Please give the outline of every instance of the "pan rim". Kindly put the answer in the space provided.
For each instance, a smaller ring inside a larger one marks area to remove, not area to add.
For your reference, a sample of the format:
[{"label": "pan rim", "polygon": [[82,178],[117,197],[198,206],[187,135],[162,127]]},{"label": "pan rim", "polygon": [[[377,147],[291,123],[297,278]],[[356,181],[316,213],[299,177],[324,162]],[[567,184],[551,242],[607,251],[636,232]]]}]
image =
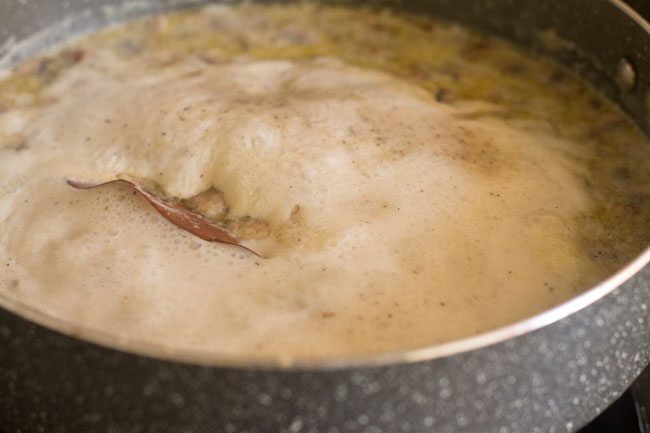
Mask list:
[{"label": "pan rim", "polygon": [[480,334],[448,342],[406,350],[339,358],[320,358],[297,360],[282,356],[263,358],[242,357],[192,349],[179,349],[159,344],[121,337],[99,330],[83,327],[66,320],[58,318],[0,294],[0,311],[5,310],[23,319],[83,343],[101,346],[108,349],[165,361],[208,367],[260,370],[335,370],[357,368],[382,367],[398,364],[409,364],[446,358],[499,344],[538,330],[557,322],[592,305],[612,292],[641,271],[650,261],[650,247],[639,256],[615,274],[582,294],[552,308],[517,322]]},{"label": "pan rim", "polygon": [[[516,322],[479,334],[443,343],[404,350],[347,357],[327,357],[299,360],[281,356],[265,358],[256,358],[228,355],[194,349],[178,349],[160,344],[125,338],[96,329],[86,328],[34,308],[0,294],[0,311],[5,310],[23,319],[83,343],[98,345],[110,350],[116,350],[133,355],[173,362],[216,368],[225,368],[265,370],[319,370],[323,371],[358,368],[383,367],[398,364],[408,364],[446,358],[499,344],[544,328],[585,309],[610,294],[641,271],[650,261],[650,246],[637,257],[614,274],[579,295],[551,308]],[[650,24],[622,0],[607,0],[641,27],[646,33],[650,34]]]}]

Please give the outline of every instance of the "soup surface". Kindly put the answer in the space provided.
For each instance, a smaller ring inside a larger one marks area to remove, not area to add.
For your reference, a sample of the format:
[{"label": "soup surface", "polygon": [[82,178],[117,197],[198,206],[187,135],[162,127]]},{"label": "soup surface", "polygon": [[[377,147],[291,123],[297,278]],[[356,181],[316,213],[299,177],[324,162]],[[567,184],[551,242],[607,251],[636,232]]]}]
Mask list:
[{"label": "soup surface", "polygon": [[[426,18],[379,11],[305,4],[298,6],[221,6],[148,18],[97,33],[17,66],[0,85],[0,303],[27,306],[75,325],[82,335],[90,329],[129,340],[245,358],[281,358],[285,361],[360,355],[416,348],[470,336],[529,317],[584,291],[629,261],[650,242],[650,145],[633,124],[596,92],[552,64],[526,55],[505,43]],[[192,208],[223,225],[262,257],[238,247],[204,241],[170,224],[143,199],[122,185],[80,191],[65,184],[68,179],[99,183],[119,178],[140,182],[151,191]]]}]

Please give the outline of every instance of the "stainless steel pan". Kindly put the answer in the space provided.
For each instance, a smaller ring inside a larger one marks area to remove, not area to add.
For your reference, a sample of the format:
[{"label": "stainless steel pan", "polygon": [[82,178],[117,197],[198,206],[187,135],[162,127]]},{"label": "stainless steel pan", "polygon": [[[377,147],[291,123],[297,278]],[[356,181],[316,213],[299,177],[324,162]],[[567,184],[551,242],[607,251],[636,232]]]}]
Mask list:
[{"label": "stainless steel pan", "polygon": [[[165,352],[155,347],[129,345],[95,332],[87,342],[74,337],[78,329],[0,298],[0,431],[6,433],[25,432],[277,433],[410,432],[573,432],[612,403],[650,361],[650,250],[617,274],[574,300],[530,319],[483,335],[435,347],[361,360],[341,360],[309,365],[252,365],[190,352]],[[621,105],[644,130],[649,131],[650,77],[650,26],[619,0],[425,0],[372,2],[455,20],[504,37],[571,66]],[[7,66],[51,44],[116,21],[201,1],[47,0],[0,0],[0,65]],[[539,35],[552,30],[562,43],[543,43]]]}]

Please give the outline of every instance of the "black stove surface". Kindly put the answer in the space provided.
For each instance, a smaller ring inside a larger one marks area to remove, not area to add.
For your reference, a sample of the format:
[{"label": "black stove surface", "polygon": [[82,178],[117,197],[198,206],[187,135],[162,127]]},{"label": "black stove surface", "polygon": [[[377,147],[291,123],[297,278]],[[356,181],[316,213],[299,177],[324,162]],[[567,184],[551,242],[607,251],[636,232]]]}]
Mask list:
[{"label": "black stove surface", "polygon": [[649,433],[641,425],[638,412],[632,391],[627,391],[624,395],[594,421],[578,433]]},{"label": "black stove surface", "polygon": [[614,403],[602,414],[590,424],[578,433],[650,433],[650,368],[649,366],[636,382]]}]

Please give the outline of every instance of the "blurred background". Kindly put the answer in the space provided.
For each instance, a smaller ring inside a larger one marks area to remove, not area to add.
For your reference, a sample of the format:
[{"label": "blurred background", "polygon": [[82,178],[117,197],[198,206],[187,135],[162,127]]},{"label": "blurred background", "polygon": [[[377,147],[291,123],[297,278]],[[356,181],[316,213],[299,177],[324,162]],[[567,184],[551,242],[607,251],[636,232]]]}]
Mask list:
[{"label": "blurred background", "polygon": [[626,0],[627,3],[641,13],[646,19],[650,18],[650,0]]}]

